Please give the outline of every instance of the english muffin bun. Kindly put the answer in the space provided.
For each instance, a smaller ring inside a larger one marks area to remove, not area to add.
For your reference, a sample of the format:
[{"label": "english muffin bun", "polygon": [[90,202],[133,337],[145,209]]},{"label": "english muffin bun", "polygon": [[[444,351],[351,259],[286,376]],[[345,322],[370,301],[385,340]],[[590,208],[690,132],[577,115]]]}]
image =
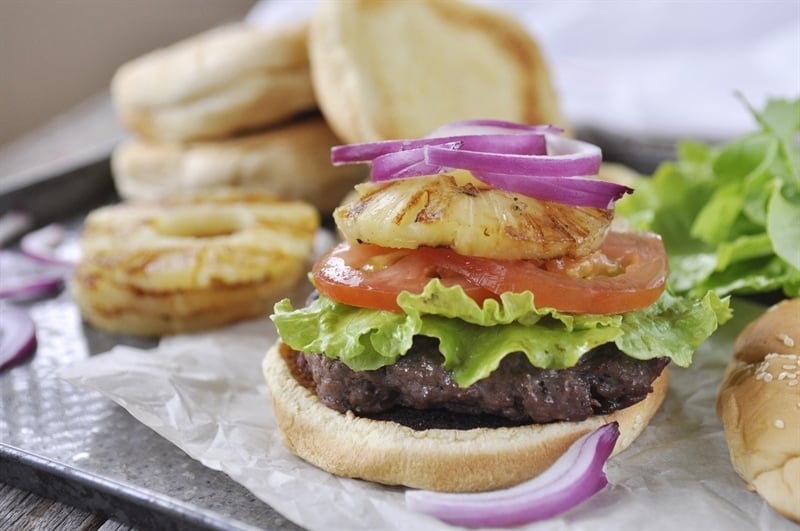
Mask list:
[{"label": "english muffin bun", "polygon": [[154,142],[133,138],[119,145],[112,154],[112,173],[118,193],[123,199],[153,199],[165,195],[219,187],[230,187],[265,190],[282,197],[307,201],[324,213],[330,213],[354,185],[366,177],[366,167],[357,165],[335,166],[330,165],[330,148],[340,142],[321,116],[315,115],[285,123],[258,133],[216,141],[200,141],[188,143],[172,143]]},{"label": "english muffin bun", "polygon": [[465,2],[452,0],[426,0],[410,2],[378,2],[367,0],[342,0],[334,2],[320,2],[312,18],[309,40],[312,79],[320,108],[333,129],[345,142],[352,143],[398,138],[422,137],[443,123],[472,118],[493,118],[532,124],[547,123],[565,126],[548,68],[536,43],[527,30],[510,17]]},{"label": "english muffin bun", "polygon": [[272,398],[275,415],[285,444],[289,450],[310,463],[333,474],[386,484],[441,491],[462,492],[491,490],[511,486],[536,476],[556,461],[577,438],[607,423],[619,421],[620,433],[614,452],[618,453],[629,446],[643,431],[662,403],[668,388],[668,368],[652,384],[653,390],[644,400],[610,414],[593,416],[583,421],[534,424],[517,427],[488,427],[468,429],[438,429],[416,430],[390,420],[375,420],[337,411],[324,405],[315,394],[296,379],[297,371],[292,362],[291,349],[280,341],[270,348],[263,362],[263,370]]},{"label": "english muffin bun", "polygon": [[757,492],[778,512],[800,523],[800,361],[800,298],[783,301],[772,307],[745,328],[738,337],[718,395],[717,412],[722,421],[733,467],[747,483],[748,488]]},{"label": "english muffin bun", "polygon": [[137,135],[151,140],[178,141],[221,138],[231,134],[271,125],[303,111],[316,108],[311,82],[307,49],[308,23],[299,23],[293,26],[259,27],[237,24],[217,28],[144,55],[121,66],[114,75],[111,85],[112,99],[122,123]]}]

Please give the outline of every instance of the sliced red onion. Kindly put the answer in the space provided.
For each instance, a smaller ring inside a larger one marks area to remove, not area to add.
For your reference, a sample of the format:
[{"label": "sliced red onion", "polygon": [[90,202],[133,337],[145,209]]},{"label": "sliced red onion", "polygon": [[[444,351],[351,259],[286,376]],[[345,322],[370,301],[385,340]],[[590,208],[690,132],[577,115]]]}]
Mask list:
[{"label": "sliced red onion", "polygon": [[541,133],[528,130],[523,134],[511,136],[507,134],[484,134],[462,135],[433,138],[394,140],[335,146],[331,149],[331,160],[334,165],[338,165],[371,161],[379,156],[401,152],[412,151],[420,153],[418,161],[422,161],[422,152],[418,149],[428,145],[457,145],[464,149],[497,153],[538,154],[544,154],[546,150],[545,138]]},{"label": "sliced red onion", "polygon": [[[374,181],[381,181],[441,173],[448,170],[448,166],[429,164],[425,161],[425,154],[426,144],[419,147],[383,154],[372,160],[370,177]],[[537,134],[511,135],[489,135],[473,137],[469,136],[461,137],[457,140],[439,144],[440,148],[456,150],[464,149],[475,150],[488,153],[507,153],[525,155],[543,154],[546,149],[545,138],[541,135]]]},{"label": "sliced red onion", "polygon": [[405,492],[406,505],[412,510],[431,515],[450,524],[471,527],[490,526],[494,527],[519,525],[551,518],[580,504],[604,488],[608,483],[604,470],[604,465],[612,453],[619,435],[619,424],[613,421],[578,439],[550,468],[531,480],[511,488],[483,493],[442,493],[418,490]]},{"label": "sliced red onion", "polygon": [[39,261],[57,265],[70,266],[75,263],[77,257],[69,256],[69,250],[65,245],[67,238],[67,231],[62,225],[53,223],[32,231],[25,234],[20,241],[20,249],[27,255]]},{"label": "sliced red onion", "polygon": [[468,119],[452,122],[444,125],[436,129],[427,136],[430,137],[436,137],[471,134],[490,134],[494,133],[509,134],[529,133],[531,132],[560,134],[564,130],[556,126],[550,125],[528,125],[509,121],[494,119]]},{"label": "sliced red onion", "polygon": [[32,299],[48,295],[62,288],[64,276],[69,269],[65,266],[39,261],[21,253],[7,250],[0,250],[0,298],[7,298],[19,300]]},{"label": "sliced red onion", "polygon": [[600,147],[574,139],[563,138],[547,134],[547,155],[522,155],[510,153],[495,153],[464,149],[450,149],[440,146],[431,145],[424,148],[426,163],[436,165],[475,171],[510,174],[562,177],[597,175],[602,159]]},{"label": "sliced red onion", "polygon": [[43,261],[49,261],[52,255],[52,250],[64,242],[66,235],[66,231],[62,225],[54,223],[26,233],[22,238],[20,242],[20,248],[28,255],[35,258],[41,257]]},{"label": "sliced red onion", "polygon": [[1,304],[0,309],[0,371],[21,361],[33,353],[36,347],[36,339],[34,322],[26,312],[19,308],[9,304]]},{"label": "sliced red onion", "polygon": [[633,192],[631,188],[615,183],[592,178],[580,177],[559,178],[555,177],[492,173],[488,172],[472,172],[476,178],[496,188],[529,196],[548,201],[577,206],[607,209],[612,208],[613,204],[625,194]]},{"label": "sliced red onion", "polygon": [[432,175],[442,172],[442,167],[425,163],[424,158],[424,147],[416,148],[393,152],[381,155],[372,160],[370,172],[370,176],[371,180],[376,182],[424,175]]},{"label": "sliced red onion", "polygon": [[609,209],[621,196],[634,190],[625,186],[590,177],[597,175],[602,161],[602,153],[599,147],[583,141],[559,136],[561,130],[551,125],[527,125],[501,120],[476,119],[454,122],[441,127],[425,138],[413,140],[395,140],[333,147],[332,154],[334,164],[371,162],[371,180],[382,181],[437,174],[453,169],[463,169],[471,172],[479,179],[497,188],[546,200],[572,205]]},{"label": "sliced red onion", "polygon": [[339,165],[363,162],[369,162],[382,155],[411,150],[415,150],[431,143],[437,144],[446,143],[452,141],[458,141],[462,137],[453,137],[451,138],[427,139],[403,140],[392,140],[363,143],[340,145],[331,147],[331,161],[333,165]]}]

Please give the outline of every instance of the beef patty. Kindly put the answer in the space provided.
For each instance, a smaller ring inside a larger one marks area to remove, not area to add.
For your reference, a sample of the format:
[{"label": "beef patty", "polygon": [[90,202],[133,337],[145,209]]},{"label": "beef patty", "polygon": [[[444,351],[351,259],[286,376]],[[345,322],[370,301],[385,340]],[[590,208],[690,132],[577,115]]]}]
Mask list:
[{"label": "beef patty", "polygon": [[[375,370],[355,372],[341,362],[320,354],[296,353],[295,369],[304,385],[313,390],[325,405],[340,412],[351,411],[359,416],[394,420],[416,429],[436,428],[470,428],[478,426],[499,426],[560,421],[579,421],[593,415],[609,413],[629,406],[645,398],[652,390],[651,385],[669,362],[666,357],[644,361],[634,359],[620,353],[612,343],[589,351],[573,368],[559,370],[535,368],[529,364],[523,353],[515,353],[507,356],[490,376],[466,388],[459,387],[444,367],[437,340],[418,335],[409,352],[392,365]],[[415,414],[420,410],[425,410],[425,415]]]}]

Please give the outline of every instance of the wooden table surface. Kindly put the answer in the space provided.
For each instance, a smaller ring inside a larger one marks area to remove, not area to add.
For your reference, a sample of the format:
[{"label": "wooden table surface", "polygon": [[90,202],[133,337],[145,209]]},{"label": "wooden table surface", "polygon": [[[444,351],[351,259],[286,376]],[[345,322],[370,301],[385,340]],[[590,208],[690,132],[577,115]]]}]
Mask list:
[{"label": "wooden table surface", "polygon": [[84,531],[128,531],[136,528],[107,519],[101,515],[93,514],[50,499],[44,498],[30,492],[0,483],[0,529],[11,531],[45,530]]}]

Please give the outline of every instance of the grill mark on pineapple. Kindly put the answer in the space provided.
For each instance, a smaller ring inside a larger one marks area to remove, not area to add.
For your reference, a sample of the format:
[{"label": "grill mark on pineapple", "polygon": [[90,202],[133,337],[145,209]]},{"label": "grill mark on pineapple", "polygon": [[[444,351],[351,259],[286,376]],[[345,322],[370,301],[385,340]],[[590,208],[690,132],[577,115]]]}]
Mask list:
[{"label": "grill mark on pineapple", "polygon": [[473,197],[476,197],[483,192],[489,190],[488,188],[480,189],[471,183],[467,183],[456,188],[457,192]]},{"label": "grill mark on pineapple", "polygon": [[563,236],[562,241],[566,241],[577,242],[576,234],[585,237],[587,235],[585,230],[581,230],[581,223],[564,223],[562,219],[563,208],[554,207],[553,203],[544,202],[543,205],[546,214],[543,219],[550,220],[550,227]]},{"label": "grill mark on pineapple", "polygon": [[531,232],[535,234],[539,240],[544,240],[544,232],[536,216],[526,210],[519,213],[517,218],[521,222],[513,225],[510,224],[505,227],[505,233],[508,237],[516,240],[525,241],[530,239]]},{"label": "grill mark on pineapple", "polygon": [[[427,190],[423,188],[412,194],[407,202],[394,217],[394,224],[399,225],[415,210],[418,211],[414,217],[414,221],[420,222],[422,213],[424,210],[429,197]],[[417,206],[421,204],[421,207]]]},{"label": "grill mark on pineapple", "polygon": [[[446,194],[444,197],[437,193],[438,188],[433,182],[419,191],[425,194],[425,204],[423,208],[419,210],[415,218],[415,222],[426,223],[436,222],[444,218],[449,205],[452,205],[451,194]],[[467,183],[459,186],[451,175],[443,176],[453,185],[453,191],[452,195],[459,194],[463,194],[472,197],[477,197],[489,190],[479,188],[471,183]],[[416,199],[414,197],[412,204]]]},{"label": "grill mark on pineapple", "polygon": [[447,204],[437,200],[437,197],[435,193],[432,194],[425,189],[425,205],[417,214],[415,218],[415,222],[422,223],[431,223],[441,220],[445,214]]},{"label": "grill mark on pineapple", "polygon": [[345,215],[345,219],[351,219],[355,220],[360,216],[367,207],[370,201],[374,194],[372,194],[368,197],[365,197],[353,202],[345,207],[341,208]]}]

